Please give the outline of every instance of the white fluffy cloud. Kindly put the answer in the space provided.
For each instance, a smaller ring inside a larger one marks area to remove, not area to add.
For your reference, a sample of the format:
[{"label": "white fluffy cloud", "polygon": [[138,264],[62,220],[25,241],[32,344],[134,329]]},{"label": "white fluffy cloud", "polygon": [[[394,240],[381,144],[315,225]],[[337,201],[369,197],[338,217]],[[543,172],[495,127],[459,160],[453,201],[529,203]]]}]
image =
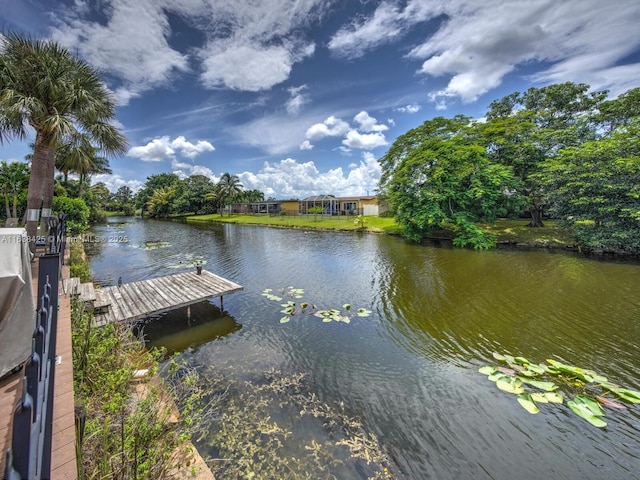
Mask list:
[{"label": "white fluffy cloud", "polygon": [[331,116],[321,123],[317,123],[313,125],[307,130],[306,135],[307,139],[317,141],[327,137],[344,137],[342,141],[343,147],[338,148],[344,153],[350,153],[352,148],[369,150],[389,144],[382,132],[389,129],[388,125],[378,123],[377,119],[373,117],[366,111],[362,111],[355,115],[354,120],[357,125],[355,129],[344,121],[334,116]]},{"label": "white fluffy cloud", "polygon": [[111,0],[109,8],[103,12],[109,17],[105,24],[88,20],[90,9],[95,7],[83,3],[84,8],[66,8],[59,11],[58,24],[53,31],[53,37],[71,49],[76,50],[94,66],[121,78],[125,84],[115,92],[119,103],[124,104],[143,91],[156,86],[168,83],[176,72],[189,71],[188,56],[170,48],[167,39],[170,33],[168,20],[160,5],[152,0],[140,0],[133,2],[126,0]]},{"label": "white fluffy cloud", "polygon": [[293,63],[313,53],[313,46],[308,46],[298,51],[293,50],[284,46],[267,46],[248,44],[235,44],[229,40],[216,41],[212,42],[201,52],[203,71],[201,78],[204,85],[211,88],[218,88],[227,87],[235,90],[254,91],[266,90],[288,79]]},{"label": "white fluffy cloud", "polygon": [[379,132],[371,133],[361,133],[355,130],[351,130],[347,133],[346,138],[341,142],[347,147],[366,150],[370,150],[387,144],[384,134]]},{"label": "white fluffy cloud", "polygon": [[417,104],[410,104],[405,106],[396,108],[393,110],[403,113],[416,113],[421,110],[421,106]]},{"label": "white fluffy cloud", "polygon": [[434,77],[449,77],[446,88],[431,92],[438,108],[444,108],[449,100],[459,98],[464,102],[471,102],[500,84],[504,76],[516,68],[532,62],[545,63],[545,69],[535,75],[534,80],[541,82],[583,81],[595,88],[611,88],[615,95],[637,84],[638,63],[627,65],[617,65],[640,46],[640,11],[636,0],[617,0],[614,5],[596,0],[566,0],[562,2],[488,0],[481,2],[473,0],[409,0],[404,7],[390,1],[383,1],[369,17],[350,23],[338,31],[329,42],[329,48],[339,56],[356,58],[379,46],[404,36],[419,23],[442,18],[436,33],[429,32],[422,42],[410,51],[407,58],[423,61],[419,72]]},{"label": "white fluffy cloud", "polygon": [[379,132],[383,131],[388,130],[388,126],[384,124],[378,124],[377,119],[371,116],[365,111],[361,111],[353,118],[359,125],[358,130],[365,132]]},{"label": "white fluffy cloud", "polygon": [[332,194],[339,196],[364,195],[368,192],[372,195],[377,187],[380,176],[380,167],[374,156],[366,151],[359,163],[350,165],[346,174],[341,167],[321,172],[312,161],[301,163],[291,158],[284,159],[276,163],[266,162],[261,170],[257,173],[245,172],[238,175],[246,189],[257,189],[263,191],[267,197],[273,196],[279,199],[294,198],[303,198],[311,195],[324,194]]},{"label": "white fluffy cloud", "polygon": [[334,137],[335,136],[341,136],[347,133],[351,129],[348,123],[340,119],[333,116],[330,116],[321,123],[317,123],[313,125],[307,130],[306,135],[307,139],[314,141],[316,141],[328,136]]},{"label": "white fluffy cloud", "polygon": [[310,150],[314,148],[313,144],[310,143],[309,140],[304,140],[300,145],[300,150]]},{"label": "white fluffy cloud", "polygon": [[153,162],[158,162],[167,159],[173,159],[177,153],[189,159],[193,159],[200,154],[206,152],[214,151],[215,149],[212,144],[207,141],[199,140],[194,144],[186,140],[184,136],[179,136],[171,141],[169,136],[163,136],[152,140],[143,146],[133,146],[127,153],[127,155],[144,161]]},{"label": "white fluffy cloud", "polygon": [[213,171],[207,167],[202,165],[195,165],[175,160],[173,160],[171,166],[172,173],[174,173],[183,179],[192,175],[203,175],[209,177],[213,182],[217,182],[219,178],[215,176]]},{"label": "white fluffy cloud", "polygon": [[[195,70],[200,72],[202,84],[210,88],[226,87],[237,90],[256,91],[267,89],[287,79],[294,64],[313,54],[315,43],[305,38],[304,27],[308,22],[321,17],[330,5],[322,0],[265,0],[258,2],[207,0],[110,0],[103,2],[76,2],[73,7],[58,10],[54,15],[56,23],[52,36],[70,49],[76,50],[98,68],[121,79],[122,84],[114,88],[119,103],[124,104],[154,87],[168,84],[175,73]],[[201,45],[181,51],[170,43],[173,34],[170,23],[170,14],[177,15],[203,38]],[[99,22],[93,20],[96,15],[104,19]]]},{"label": "white fluffy cloud", "polygon": [[100,183],[104,183],[106,185],[110,192],[115,193],[119,188],[123,186],[128,186],[134,193],[143,188],[144,182],[137,180],[124,180],[120,175],[116,174],[98,174],[91,177],[92,184]]}]

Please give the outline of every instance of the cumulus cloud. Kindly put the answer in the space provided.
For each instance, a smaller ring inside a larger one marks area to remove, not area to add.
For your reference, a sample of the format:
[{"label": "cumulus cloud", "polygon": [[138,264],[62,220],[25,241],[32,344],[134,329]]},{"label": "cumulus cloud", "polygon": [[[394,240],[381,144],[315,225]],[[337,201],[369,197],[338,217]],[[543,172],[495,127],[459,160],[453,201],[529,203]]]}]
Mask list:
[{"label": "cumulus cloud", "polygon": [[311,195],[326,194],[332,194],[339,196],[364,195],[368,192],[373,193],[377,187],[380,176],[380,167],[374,156],[368,152],[362,154],[361,162],[349,165],[347,173],[340,167],[321,172],[313,161],[301,163],[291,158],[287,158],[277,162],[266,162],[258,173],[244,172],[238,175],[246,189],[257,189],[263,191],[267,197],[272,196],[280,199],[293,198],[303,198]]},{"label": "cumulus cloud", "polygon": [[445,108],[450,100],[459,98],[464,102],[471,102],[500,84],[503,78],[517,67],[536,62],[545,67],[532,78],[541,83],[572,81],[589,83],[594,88],[610,88],[615,95],[637,84],[638,64],[618,65],[640,46],[640,11],[635,0],[618,0],[614,6],[594,0],[581,0],[522,2],[455,0],[444,2],[433,0],[409,0],[403,7],[391,1],[383,1],[369,17],[347,24],[334,35],[328,46],[337,55],[355,59],[377,47],[403,37],[419,24],[431,20],[440,22],[435,32],[428,30],[423,41],[410,51],[407,58],[422,61],[419,73],[435,77],[449,77],[447,86],[431,93],[437,108]]},{"label": "cumulus cloud", "polygon": [[127,153],[127,155],[136,158],[149,162],[158,162],[167,159],[173,159],[177,153],[186,158],[192,159],[202,153],[215,150],[212,144],[207,141],[199,140],[194,144],[186,140],[184,136],[179,136],[171,141],[169,136],[162,136],[154,139],[143,146],[133,146]]},{"label": "cumulus cloud", "polygon": [[268,89],[282,82],[288,78],[294,63],[313,53],[313,48],[307,47],[299,51],[293,50],[284,46],[267,46],[247,44],[237,44],[227,40],[216,40],[201,51],[202,63],[204,70],[201,76],[202,81],[205,86],[211,88],[227,87],[236,90],[252,91],[254,92]]},{"label": "cumulus cloud", "polygon": [[214,182],[218,182],[219,178],[215,176],[213,171],[207,167],[202,165],[195,165],[175,160],[173,160],[171,165],[172,173],[173,173],[184,179],[192,175],[203,175],[209,178]]},{"label": "cumulus cloud", "polygon": [[350,130],[347,134],[345,139],[341,142],[347,147],[366,150],[370,150],[381,146],[388,145],[385,137],[381,132],[369,133],[361,133],[355,130]]},{"label": "cumulus cloud", "polygon": [[138,180],[126,180],[122,178],[120,174],[98,174],[92,176],[92,184],[100,183],[104,183],[110,192],[115,193],[120,187],[124,186],[128,186],[132,191],[134,193],[141,189],[145,183]]},{"label": "cumulus cloud", "polygon": [[388,130],[388,126],[384,124],[378,124],[376,118],[372,117],[365,111],[361,111],[353,118],[359,125],[358,130],[365,132],[379,132],[383,131]]},{"label": "cumulus cloud", "polygon": [[382,132],[389,129],[388,125],[380,123],[366,111],[361,111],[354,116],[355,128],[348,123],[334,116],[331,116],[321,123],[317,123],[311,126],[306,132],[306,136],[308,140],[318,141],[326,137],[344,137],[342,141],[342,146],[338,148],[345,154],[349,154],[352,148],[366,150],[370,150],[387,144],[386,138]]},{"label": "cumulus cloud", "polygon": [[314,145],[309,142],[309,140],[304,140],[300,145],[300,150],[310,150],[314,148]]},{"label": "cumulus cloud", "polygon": [[307,130],[306,135],[307,139],[316,141],[328,136],[342,136],[350,130],[350,127],[348,123],[340,119],[333,116],[330,116],[321,123],[317,123],[313,125]]},{"label": "cumulus cloud", "polygon": [[416,113],[421,110],[421,106],[418,104],[410,104],[405,106],[396,108],[393,110],[403,113],[408,113],[413,114],[411,113]]}]

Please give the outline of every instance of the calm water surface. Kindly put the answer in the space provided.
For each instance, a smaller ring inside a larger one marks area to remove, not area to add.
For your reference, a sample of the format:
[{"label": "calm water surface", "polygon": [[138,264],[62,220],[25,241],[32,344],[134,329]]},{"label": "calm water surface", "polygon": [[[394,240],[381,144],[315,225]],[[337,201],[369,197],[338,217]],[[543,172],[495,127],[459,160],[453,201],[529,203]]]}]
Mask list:
[{"label": "calm water surface", "polygon": [[[193,323],[187,324],[184,311],[168,317],[148,332],[152,341],[179,352],[195,365],[215,364],[221,359],[243,367],[243,373],[274,368],[283,372],[307,372],[314,392],[325,402],[344,402],[346,412],[361,418],[366,428],[377,435],[394,463],[394,472],[399,478],[550,479],[640,479],[640,406],[607,414],[608,428],[600,430],[569,412],[565,406],[542,405],[540,415],[531,415],[519,406],[513,396],[500,391],[476,369],[492,361],[492,351],[522,355],[538,363],[550,357],[595,370],[628,387],[640,390],[640,264],[595,261],[568,254],[543,251],[498,251],[482,252],[415,245],[396,237],[224,225],[196,225],[135,219],[111,219],[110,224],[96,228],[95,233],[110,237],[126,235],[129,242],[91,244],[91,264],[95,281],[108,285],[170,274],[190,269],[194,259],[206,261],[206,269],[244,285],[244,291],[225,297],[225,315],[207,303],[192,307]],[[305,289],[305,299],[327,309],[348,303],[373,310],[371,317],[352,319],[351,324],[325,323],[314,317],[295,317],[288,324],[280,324],[280,306],[260,295],[264,289],[290,286]]]}]

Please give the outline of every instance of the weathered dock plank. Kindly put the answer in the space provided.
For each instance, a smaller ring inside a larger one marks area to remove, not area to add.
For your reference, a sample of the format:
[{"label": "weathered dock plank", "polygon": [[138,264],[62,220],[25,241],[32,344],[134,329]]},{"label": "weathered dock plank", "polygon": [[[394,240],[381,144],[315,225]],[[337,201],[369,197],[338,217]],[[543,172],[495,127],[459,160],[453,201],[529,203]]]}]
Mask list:
[{"label": "weathered dock plank", "polygon": [[182,273],[141,281],[103,288],[96,297],[103,309],[95,314],[96,324],[103,325],[110,321],[131,321],[196,303],[214,297],[221,297],[242,290],[242,286],[205,270],[199,275],[195,272]]}]

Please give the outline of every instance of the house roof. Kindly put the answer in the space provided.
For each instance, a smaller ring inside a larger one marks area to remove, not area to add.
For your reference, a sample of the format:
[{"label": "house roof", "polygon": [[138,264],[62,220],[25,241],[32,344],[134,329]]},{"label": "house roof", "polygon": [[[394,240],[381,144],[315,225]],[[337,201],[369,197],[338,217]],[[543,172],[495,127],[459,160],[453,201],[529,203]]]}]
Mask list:
[{"label": "house roof", "polygon": [[314,196],[310,196],[302,200],[305,201],[321,201],[332,200],[336,200],[336,197],[332,195],[318,195]]}]

